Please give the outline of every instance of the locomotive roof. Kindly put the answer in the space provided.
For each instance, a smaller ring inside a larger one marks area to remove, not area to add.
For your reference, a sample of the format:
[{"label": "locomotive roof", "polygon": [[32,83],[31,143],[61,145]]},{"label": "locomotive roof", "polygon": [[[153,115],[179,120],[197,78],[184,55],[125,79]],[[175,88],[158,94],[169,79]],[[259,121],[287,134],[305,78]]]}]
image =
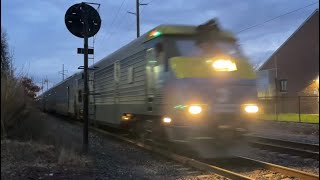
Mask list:
[{"label": "locomotive roof", "polygon": [[[147,32],[148,35],[153,32],[154,31],[156,31],[162,34],[163,35],[193,35],[197,33],[197,30],[196,30],[198,26],[184,25],[171,25],[167,24],[169,25],[160,25],[153,29]],[[235,39],[234,35],[230,32],[222,30],[222,31],[219,32],[220,36],[221,36],[235,40]],[[150,36],[147,36],[146,42],[147,41],[154,38],[155,37]]]}]

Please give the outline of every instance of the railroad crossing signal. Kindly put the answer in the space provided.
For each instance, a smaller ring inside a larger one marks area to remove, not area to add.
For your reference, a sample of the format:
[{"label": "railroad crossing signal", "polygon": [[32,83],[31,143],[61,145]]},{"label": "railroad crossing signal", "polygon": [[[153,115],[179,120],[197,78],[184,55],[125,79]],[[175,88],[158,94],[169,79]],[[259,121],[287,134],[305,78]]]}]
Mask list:
[{"label": "railroad crossing signal", "polygon": [[[83,106],[83,116],[84,120],[83,137],[83,152],[87,154],[88,148],[88,111],[89,107],[88,98],[89,93],[88,82],[88,55],[89,51],[88,46],[88,38],[94,36],[99,30],[101,26],[101,21],[98,11],[88,4],[96,4],[99,8],[100,4],[94,3],[86,3],[82,2],[82,3],[75,4],[68,9],[65,15],[65,23],[68,30],[75,36],[80,38],[84,38],[84,48],[79,48],[81,53],[84,54],[84,67],[83,65],[84,73],[84,91],[83,95],[84,99]],[[93,55],[93,48],[92,53]]]}]

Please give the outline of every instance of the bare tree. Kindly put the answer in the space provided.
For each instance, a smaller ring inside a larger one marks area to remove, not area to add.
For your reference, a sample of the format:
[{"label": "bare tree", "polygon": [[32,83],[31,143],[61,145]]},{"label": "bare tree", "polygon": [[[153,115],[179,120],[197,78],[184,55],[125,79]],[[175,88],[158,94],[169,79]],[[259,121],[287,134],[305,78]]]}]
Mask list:
[{"label": "bare tree", "polygon": [[13,59],[13,50],[10,54],[10,50],[7,37],[7,33],[6,33],[1,26],[1,135],[6,136],[7,132],[7,128],[15,124],[16,118],[15,120],[16,115],[20,114],[22,109],[25,104],[25,98],[24,89],[21,82],[22,72],[20,77],[13,74],[14,70],[12,63]]},{"label": "bare tree", "polygon": [[1,26],[1,77],[5,75],[9,75],[10,73],[10,64],[12,57],[10,55],[9,51],[9,47],[8,43],[7,34]]}]

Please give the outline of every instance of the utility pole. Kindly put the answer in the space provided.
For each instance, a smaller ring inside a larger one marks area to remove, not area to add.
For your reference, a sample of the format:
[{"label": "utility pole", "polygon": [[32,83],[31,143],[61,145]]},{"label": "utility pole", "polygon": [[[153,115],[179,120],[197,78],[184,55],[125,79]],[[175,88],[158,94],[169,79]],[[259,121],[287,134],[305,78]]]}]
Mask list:
[{"label": "utility pole", "polygon": [[136,16],[136,22],[137,34],[137,38],[140,37],[140,12],[139,8],[140,9],[139,7],[143,5],[149,5],[146,3],[139,3],[139,0],[136,0],[136,12],[134,13],[129,11],[127,12]]},{"label": "utility pole", "polygon": [[279,82],[278,79],[278,73],[277,60],[277,56],[275,53],[275,84],[276,82],[275,87],[276,91],[275,96],[276,96],[275,103],[275,110],[276,120],[278,120],[278,109],[277,105],[278,101],[278,88],[279,90],[278,85],[279,87],[278,82]]},{"label": "utility pole", "polygon": [[44,84],[44,79],[42,79],[41,82],[41,89],[43,94],[43,90],[44,86],[43,88]]},{"label": "utility pole", "polygon": [[64,73],[69,71],[65,70],[64,69],[64,65],[63,63],[62,69],[63,70],[58,72],[61,74],[62,74],[62,79],[63,81],[66,74]]},{"label": "utility pole", "polygon": [[48,91],[48,79],[46,75],[46,80],[45,78],[44,83],[46,83],[47,85],[47,89]]}]

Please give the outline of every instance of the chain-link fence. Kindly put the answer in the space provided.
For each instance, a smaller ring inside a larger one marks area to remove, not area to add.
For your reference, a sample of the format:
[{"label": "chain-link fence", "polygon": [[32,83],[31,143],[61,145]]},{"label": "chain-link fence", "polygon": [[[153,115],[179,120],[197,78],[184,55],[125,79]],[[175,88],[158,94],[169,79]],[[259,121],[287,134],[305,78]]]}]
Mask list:
[{"label": "chain-link fence", "polygon": [[276,97],[263,97],[259,98],[259,103],[261,107],[261,111],[258,119],[266,120],[289,121],[299,122],[314,123],[319,123],[319,96],[299,96],[293,97],[281,96]]}]

